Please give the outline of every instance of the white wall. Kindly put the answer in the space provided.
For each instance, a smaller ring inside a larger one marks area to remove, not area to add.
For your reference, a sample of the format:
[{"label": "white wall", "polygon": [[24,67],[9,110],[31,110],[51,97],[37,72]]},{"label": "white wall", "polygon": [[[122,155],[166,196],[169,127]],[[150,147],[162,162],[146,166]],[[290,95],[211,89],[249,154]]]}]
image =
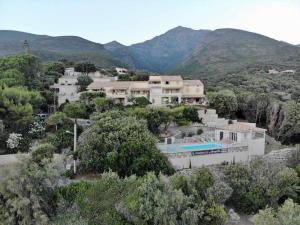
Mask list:
[{"label": "white wall", "polygon": [[173,166],[177,169],[189,168],[191,161],[191,164],[192,168],[219,164],[223,163],[224,161],[229,163],[238,162],[247,162],[249,158],[249,153],[247,149],[243,149],[245,150],[237,151],[230,151],[227,153],[211,154],[207,155],[203,155],[193,156],[189,154],[184,154],[176,156],[171,154],[168,156],[169,160]]},{"label": "white wall", "polygon": [[263,138],[257,138],[259,139],[254,139],[250,141],[249,146],[250,151],[251,155],[264,155],[265,153],[265,139]]}]

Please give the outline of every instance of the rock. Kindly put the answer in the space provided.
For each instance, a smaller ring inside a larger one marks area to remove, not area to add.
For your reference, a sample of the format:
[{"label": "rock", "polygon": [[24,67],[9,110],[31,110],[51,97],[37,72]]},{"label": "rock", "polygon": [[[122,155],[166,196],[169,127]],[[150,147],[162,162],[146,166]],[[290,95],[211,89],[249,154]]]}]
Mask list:
[{"label": "rock", "polygon": [[240,223],[240,216],[232,209],[230,209],[228,213],[228,220],[227,225],[236,225]]}]

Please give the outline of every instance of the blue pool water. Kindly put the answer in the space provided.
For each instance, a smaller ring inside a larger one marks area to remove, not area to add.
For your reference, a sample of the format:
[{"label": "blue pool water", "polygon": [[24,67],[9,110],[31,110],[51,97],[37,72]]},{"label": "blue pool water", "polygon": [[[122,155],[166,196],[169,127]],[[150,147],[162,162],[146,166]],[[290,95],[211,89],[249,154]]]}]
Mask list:
[{"label": "blue pool water", "polygon": [[198,144],[172,144],[168,145],[164,144],[158,146],[161,151],[165,152],[169,152],[173,153],[178,152],[187,152],[198,151],[211,150],[221,148],[224,146],[222,144],[214,143],[205,143],[201,144],[197,143]]}]

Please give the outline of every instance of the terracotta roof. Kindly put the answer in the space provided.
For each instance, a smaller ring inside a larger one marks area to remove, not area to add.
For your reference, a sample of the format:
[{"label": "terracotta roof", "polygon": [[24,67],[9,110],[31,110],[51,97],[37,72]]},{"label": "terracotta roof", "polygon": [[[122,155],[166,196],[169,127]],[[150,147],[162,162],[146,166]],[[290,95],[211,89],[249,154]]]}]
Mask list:
[{"label": "terracotta roof", "polygon": [[183,80],[181,76],[161,76],[161,80],[164,81],[182,81]]},{"label": "terracotta roof", "polygon": [[194,85],[204,86],[202,82],[199,80],[183,80],[183,84],[187,86],[196,86]]},{"label": "terracotta roof", "polygon": [[135,81],[133,82],[132,82],[130,87],[132,87],[130,88],[136,90],[141,89],[149,89],[149,86],[148,81]]},{"label": "terracotta roof", "polygon": [[101,81],[95,81],[86,88],[90,90],[96,89],[107,88],[113,88],[130,89],[128,88],[137,89],[148,89],[148,82],[142,81],[133,81],[135,82],[129,81],[109,81],[105,82]]},{"label": "terracotta roof", "polygon": [[180,76],[150,76],[149,79],[149,81],[182,81],[182,77]]},{"label": "terracotta roof", "polygon": [[265,129],[259,128],[253,123],[237,122],[238,123],[230,124],[224,127],[225,130],[235,131],[242,132],[247,132],[251,131],[258,132],[264,132],[267,130]]}]

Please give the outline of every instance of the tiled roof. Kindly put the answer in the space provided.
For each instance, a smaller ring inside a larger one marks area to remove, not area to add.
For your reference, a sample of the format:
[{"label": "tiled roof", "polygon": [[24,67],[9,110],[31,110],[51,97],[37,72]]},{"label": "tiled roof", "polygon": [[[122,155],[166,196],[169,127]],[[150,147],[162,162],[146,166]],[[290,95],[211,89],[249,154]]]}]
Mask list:
[{"label": "tiled roof", "polygon": [[265,129],[259,128],[254,125],[256,124],[248,123],[241,122],[237,122],[233,124],[230,124],[224,127],[225,130],[227,130],[241,132],[247,132],[251,131],[258,132],[263,132],[267,130]]},{"label": "tiled roof", "polygon": [[113,81],[111,82],[95,81],[88,86],[87,89],[91,90],[92,89],[99,89],[108,87],[109,88],[117,88],[126,89],[130,88],[137,89],[148,89],[148,82],[142,81],[133,81],[135,82],[129,81]]},{"label": "tiled roof", "polygon": [[149,79],[149,81],[182,81],[182,77],[180,76],[150,76]]},{"label": "tiled roof", "polygon": [[183,84],[187,86],[196,86],[194,85],[204,86],[202,82],[199,80],[183,80]]},{"label": "tiled roof", "polygon": [[182,81],[183,80],[181,76],[161,76],[161,80],[164,81]]}]

